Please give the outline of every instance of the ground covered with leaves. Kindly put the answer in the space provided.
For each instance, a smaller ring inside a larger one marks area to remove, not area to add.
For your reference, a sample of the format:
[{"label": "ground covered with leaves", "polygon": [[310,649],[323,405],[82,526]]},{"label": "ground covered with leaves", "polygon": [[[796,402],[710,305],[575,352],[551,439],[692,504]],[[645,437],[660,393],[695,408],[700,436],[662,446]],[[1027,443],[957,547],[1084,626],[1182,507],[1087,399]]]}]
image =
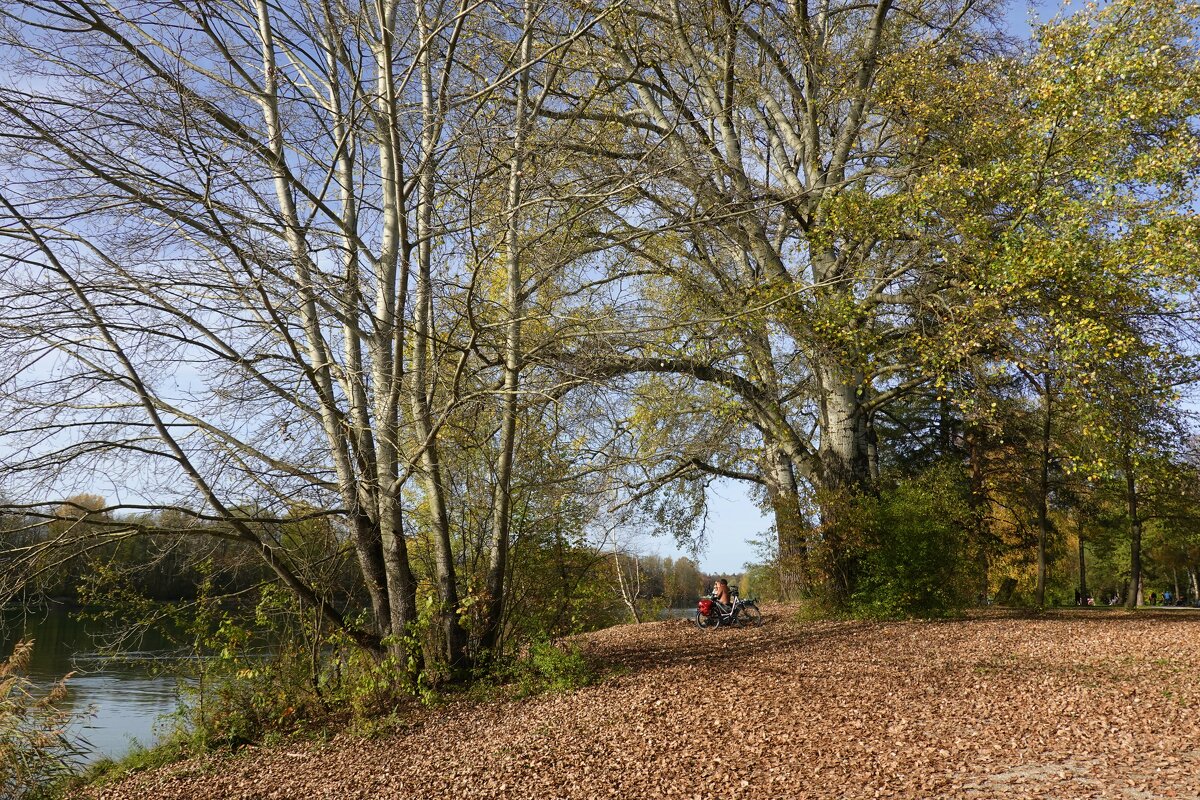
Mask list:
[{"label": "ground covered with leaves", "polygon": [[420,712],[418,721],[401,736],[364,741],[341,737],[329,743],[246,750],[235,756],[197,758],[90,792],[97,800],[288,798],[702,798],[1124,798],[1200,798],[1200,614],[1194,612],[1082,610],[1028,618],[997,611],[951,622],[796,622],[794,609],[775,608],[760,629],[702,631],[680,620],[614,628],[585,637],[584,648],[608,675],[595,687],[504,702],[460,703]]}]

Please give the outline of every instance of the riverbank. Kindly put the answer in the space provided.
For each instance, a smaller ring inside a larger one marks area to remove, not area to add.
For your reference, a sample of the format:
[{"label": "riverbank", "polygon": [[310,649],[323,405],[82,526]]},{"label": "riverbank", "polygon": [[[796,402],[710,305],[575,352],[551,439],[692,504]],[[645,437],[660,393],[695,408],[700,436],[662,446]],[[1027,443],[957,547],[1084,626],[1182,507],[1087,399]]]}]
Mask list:
[{"label": "riverbank", "polygon": [[1068,610],[1031,618],[994,610],[962,621],[890,623],[796,621],[791,609],[774,608],[761,629],[700,631],[681,619],[608,629],[583,638],[586,654],[612,673],[601,684],[573,692],[482,704],[465,703],[421,712],[403,735],[364,741],[342,737],[324,744],[292,745],[187,761],[84,793],[95,800],[301,798],[642,798],[1093,797],[1200,797],[1200,614],[1184,612]]}]

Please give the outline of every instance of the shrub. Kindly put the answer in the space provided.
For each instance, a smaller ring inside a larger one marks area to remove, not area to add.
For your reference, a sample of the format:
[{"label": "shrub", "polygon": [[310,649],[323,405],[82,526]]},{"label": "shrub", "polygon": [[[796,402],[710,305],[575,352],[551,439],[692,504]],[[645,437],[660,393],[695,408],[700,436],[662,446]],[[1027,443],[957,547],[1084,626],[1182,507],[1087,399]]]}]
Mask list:
[{"label": "shrub", "polygon": [[517,664],[517,682],[523,694],[532,694],[543,690],[567,691],[590,685],[596,681],[597,676],[579,647],[575,644],[554,642],[548,639],[540,639],[531,643],[524,657]]},{"label": "shrub", "polygon": [[400,663],[362,649],[340,633],[323,630],[313,609],[301,608],[293,596],[268,586],[261,589],[252,620],[232,609],[215,609],[210,622],[198,613],[194,625],[197,677],[193,701],[183,715],[196,743],[209,748],[238,746],[336,725],[350,720],[389,715],[411,697],[412,688]]},{"label": "shrub", "polygon": [[851,605],[856,612],[870,616],[891,617],[919,616],[928,617],[944,616],[962,608],[968,602],[965,521],[967,512],[961,483],[953,469],[935,468],[919,476],[886,488],[876,497],[859,499],[865,527],[859,577]]}]

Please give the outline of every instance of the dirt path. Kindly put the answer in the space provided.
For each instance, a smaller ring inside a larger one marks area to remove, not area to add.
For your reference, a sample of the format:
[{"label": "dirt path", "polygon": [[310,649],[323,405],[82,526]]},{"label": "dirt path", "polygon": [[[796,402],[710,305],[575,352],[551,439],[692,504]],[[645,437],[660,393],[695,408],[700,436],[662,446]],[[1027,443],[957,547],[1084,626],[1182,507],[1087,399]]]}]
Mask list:
[{"label": "dirt path", "polygon": [[753,798],[1200,798],[1200,615],[1187,613],[1065,612],[1034,620],[996,613],[964,621],[920,623],[793,622],[787,609],[774,609],[761,629],[703,632],[680,620],[604,630],[587,638],[588,653],[619,670],[598,687],[481,707],[456,706],[398,739],[259,751],[221,760],[187,762],[96,793],[100,800],[124,798],[239,800],[243,798],[455,798],[690,798],[738,800]]}]

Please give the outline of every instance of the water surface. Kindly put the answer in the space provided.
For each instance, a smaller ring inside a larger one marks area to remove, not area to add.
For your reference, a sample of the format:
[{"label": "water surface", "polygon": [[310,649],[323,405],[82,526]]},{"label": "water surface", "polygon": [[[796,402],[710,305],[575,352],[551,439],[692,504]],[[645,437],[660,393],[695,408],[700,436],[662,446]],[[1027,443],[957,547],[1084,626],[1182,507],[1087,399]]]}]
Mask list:
[{"label": "water surface", "polygon": [[49,609],[5,613],[0,628],[0,657],[8,656],[16,640],[31,637],[35,642],[28,676],[41,688],[73,672],[67,683],[69,692],[63,708],[84,716],[83,723],[73,729],[89,746],[88,762],[104,757],[118,758],[127,753],[135,742],[148,746],[154,742],[157,728],[170,724],[169,717],[177,711],[180,696],[179,683],[170,668],[179,664],[182,656],[162,636],[150,634],[128,643],[127,657],[116,660],[101,652],[101,642],[123,632],[100,624],[79,620],[77,611],[55,606]]}]

